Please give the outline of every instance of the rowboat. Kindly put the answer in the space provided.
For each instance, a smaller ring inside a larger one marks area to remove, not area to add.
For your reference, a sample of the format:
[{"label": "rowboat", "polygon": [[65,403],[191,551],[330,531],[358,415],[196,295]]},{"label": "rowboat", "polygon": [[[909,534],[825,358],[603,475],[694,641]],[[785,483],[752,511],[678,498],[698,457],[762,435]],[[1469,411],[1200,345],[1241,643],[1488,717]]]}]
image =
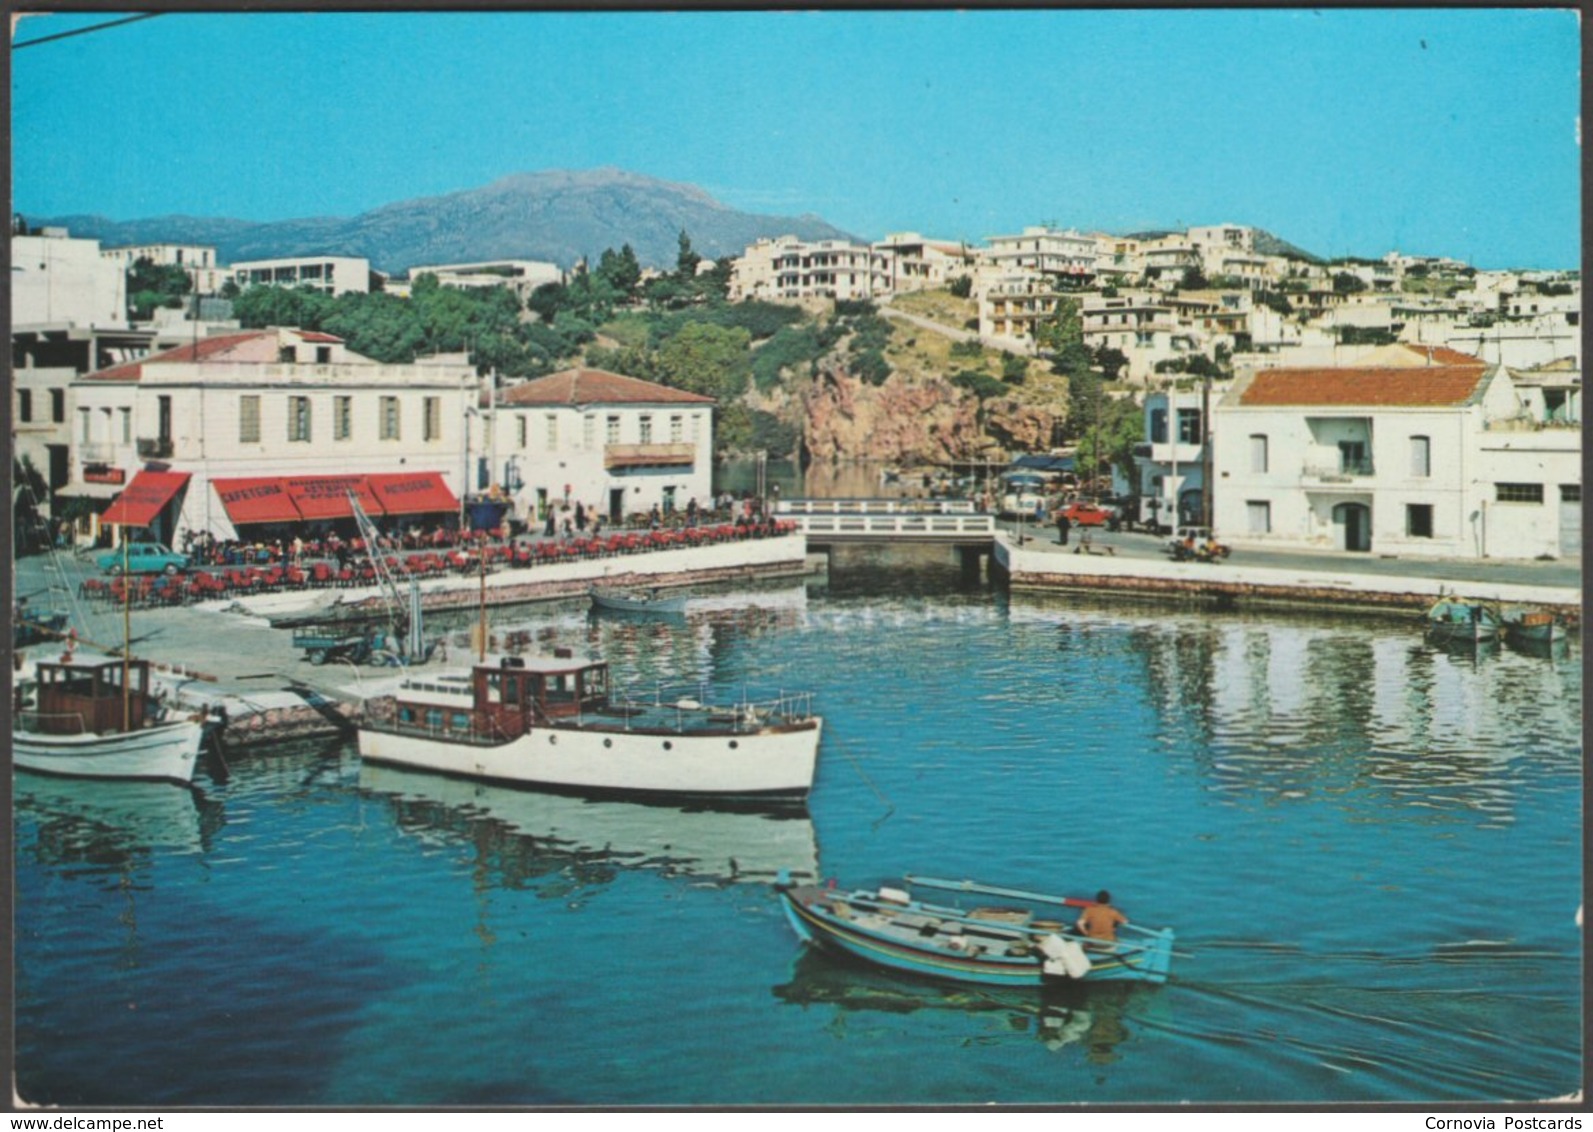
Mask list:
[{"label": "rowboat", "polygon": [[1474,646],[1483,646],[1496,643],[1499,639],[1502,627],[1499,612],[1496,606],[1479,601],[1469,601],[1453,598],[1442,598],[1429,607],[1426,617],[1427,634],[1435,643]]},{"label": "rowboat", "polygon": [[1568,631],[1566,621],[1553,611],[1527,607],[1512,607],[1504,610],[1501,616],[1506,642],[1514,646],[1541,649],[1566,639]]},{"label": "rowboat", "polygon": [[168,715],[152,693],[149,661],[139,659],[74,655],[69,649],[59,660],[38,662],[32,677],[18,685],[19,709],[13,714],[13,763],[22,770],[65,777],[136,780],[165,780],[186,784],[191,783],[205,733],[202,715]]},{"label": "rowboat", "polygon": [[404,676],[390,692],[367,699],[357,745],[365,762],[418,769],[503,784],[601,796],[783,803],[804,803],[814,780],[822,720],[812,713],[810,693],[786,693],[762,700],[713,704],[688,696],[642,700],[610,694],[609,666],[602,659],[576,657],[570,648],[556,648],[551,655],[485,655],[469,669]]},{"label": "rowboat", "polygon": [[[776,887],[789,921],[801,940],[824,950],[897,971],[941,980],[1004,987],[1043,987],[1107,981],[1166,982],[1173,955],[1174,931],[1122,924],[1129,938],[1109,940],[1084,937],[1066,925],[1063,918],[1096,902],[1087,899],[1054,896],[973,882],[908,876],[901,887],[843,891],[834,887],[777,882]],[[914,894],[917,889],[943,894],[933,901]],[[984,904],[991,898],[1021,903],[1017,906]]]},{"label": "rowboat", "polygon": [[634,614],[679,614],[685,612],[688,596],[684,594],[665,596],[655,590],[642,593],[627,593],[611,590],[604,590],[594,587],[590,591],[593,610]]}]

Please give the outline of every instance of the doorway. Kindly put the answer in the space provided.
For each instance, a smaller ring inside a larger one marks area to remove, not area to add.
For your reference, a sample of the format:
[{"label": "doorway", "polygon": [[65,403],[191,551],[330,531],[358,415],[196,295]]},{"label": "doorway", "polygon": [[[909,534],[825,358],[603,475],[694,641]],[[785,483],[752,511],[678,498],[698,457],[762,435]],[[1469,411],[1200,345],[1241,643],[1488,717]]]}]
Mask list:
[{"label": "doorway", "polygon": [[1332,516],[1335,527],[1342,528],[1342,534],[1338,541],[1341,549],[1352,552],[1370,552],[1371,546],[1370,507],[1361,503],[1340,503],[1333,508]]}]

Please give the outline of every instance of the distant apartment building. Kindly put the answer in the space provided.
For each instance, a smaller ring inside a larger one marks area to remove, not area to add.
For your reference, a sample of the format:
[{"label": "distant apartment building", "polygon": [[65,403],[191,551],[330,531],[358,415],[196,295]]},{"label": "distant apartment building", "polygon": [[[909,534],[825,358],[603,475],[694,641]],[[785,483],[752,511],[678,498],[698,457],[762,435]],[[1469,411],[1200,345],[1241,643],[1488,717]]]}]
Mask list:
[{"label": "distant apartment building", "polygon": [[971,275],[978,254],[965,245],[954,241],[929,240],[916,233],[894,233],[872,245],[873,252],[882,257],[886,289],[898,293],[945,287],[956,277]]},{"label": "distant apartment building", "polygon": [[77,326],[127,327],[126,272],[119,264],[102,257],[99,240],[72,238],[65,228],[46,227],[34,233],[12,235],[10,285],[12,327],[48,324]]},{"label": "distant apartment building", "polygon": [[101,249],[102,257],[121,265],[124,271],[130,270],[138,260],[144,259],[158,266],[173,266],[183,268],[191,277],[194,293],[204,296],[218,294],[224,282],[232,277],[231,269],[218,263],[216,249],[209,246],[166,243],[149,244]]},{"label": "distant apartment building", "polygon": [[1020,353],[1031,353],[1035,350],[1037,329],[1042,322],[1053,317],[1063,296],[1053,277],[1030,270],[1002,270],[982,265],[975,274],[974,293],[978,303],[980,337],[988,344]]},{"label": "distant apartment building", "polygon": [[[538,288],[546,284],[564,282],[565,274],[557,265],[549,262],[507,259],[470,263],[423,265],[412,266],[408,272],[408,283],[400,285],[403,294],[424,274],[435,276],[440,287],[455,289],[481,289],[504,286],[512,291],[523,301]],[[398,291],[399,287],[388,285],[387,290]]]},{"label": "distant apartment building", "polygon": [[1142,383],[1152,378],[1157,364],[1193,353],[1199,348],[1200,336],[1178,318],[1176,310],[1160,297],[1153,299],[1135,293],[1110,297],[1090,295],[1084,298],[1081,311],[1084,344],[1092,350],[1113,349],[1120,351],[1129,361],[1122,375],[1125,380]]},{"label": "distant apartment building", "polygon": [[843,300],[869,299],[890,292],[890,274],[887,255],[872,248],[836,240],[806,242],[791,236],[757,240],[733,264],[729,289],[730,299],[802,300],[819,298]]},{"label": "distant apartment building", "polygon": [[1071,229],[1064,230],[1046,226],[1028,226],[1019,234],[987,237],[981,259],[1001,271],[1027,270],[1084,284],[1095,278],[1099,256],[1096,238]]},{"label": "distant apartment building", "polygon": [[239,288],[246,289],[251,286],[304,287],[336,295],[352,292],[366,293],[370,290],[371,270],[369,260],[361,257],[307,256],[237,262],[231,265],[232,278]]}]

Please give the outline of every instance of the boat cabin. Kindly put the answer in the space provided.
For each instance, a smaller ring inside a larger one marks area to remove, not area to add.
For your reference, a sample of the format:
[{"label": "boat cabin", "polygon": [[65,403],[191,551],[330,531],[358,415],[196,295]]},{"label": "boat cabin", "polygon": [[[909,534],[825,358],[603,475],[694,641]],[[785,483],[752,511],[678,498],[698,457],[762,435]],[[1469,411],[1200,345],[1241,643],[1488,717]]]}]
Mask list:
[{"label": "boat cabin", "polygon": [[609,677],[607,662],[575,658],[571,649],[559,648],[552,657],[504,656],[472,668],[467,682],[451,677],[446,688],[438,681],[412,680],[396,696],[397,722],[401,728],[415,727],[465,738],[510,739],[524,734],[532,727],[604,710],[608,707]]},{"label": "boat cabin", "polygon": [[132,731],[145,726],[151,682],[148,660],[114,658],[103,660],[40,661],[37,666],[37,712],[33,722],[40,733],[65,735]]}]

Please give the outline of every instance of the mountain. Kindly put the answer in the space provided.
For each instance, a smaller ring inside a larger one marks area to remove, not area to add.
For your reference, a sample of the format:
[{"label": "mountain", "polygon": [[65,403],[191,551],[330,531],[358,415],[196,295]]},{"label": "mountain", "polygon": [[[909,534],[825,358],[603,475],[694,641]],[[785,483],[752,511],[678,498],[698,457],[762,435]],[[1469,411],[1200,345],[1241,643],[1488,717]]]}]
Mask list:
[{"label": "mountain", "polygon": [[757,238],[793,234],[804,239],[856,239],[816,216],[783,217],[735,211],[693,185],[667,182],[612,168],[513,174],[478,189],[393,203],[351,218],[320,217],[268,222],[177,215],[121,222],[89,215],[27,219],[30,224],[64,226],[75,236],[98,239],[107,247],[163,242],[214,245],[222,263],[318,253],[367,257],[376,269],[396,274],[416,265],[513,258],[549,261],[567,268],[583,257],[594,263],[603,250],[630,244],[643,265],[674,269],[680,231],[688,232],[695,252],[710,259],[739,254]]}]

